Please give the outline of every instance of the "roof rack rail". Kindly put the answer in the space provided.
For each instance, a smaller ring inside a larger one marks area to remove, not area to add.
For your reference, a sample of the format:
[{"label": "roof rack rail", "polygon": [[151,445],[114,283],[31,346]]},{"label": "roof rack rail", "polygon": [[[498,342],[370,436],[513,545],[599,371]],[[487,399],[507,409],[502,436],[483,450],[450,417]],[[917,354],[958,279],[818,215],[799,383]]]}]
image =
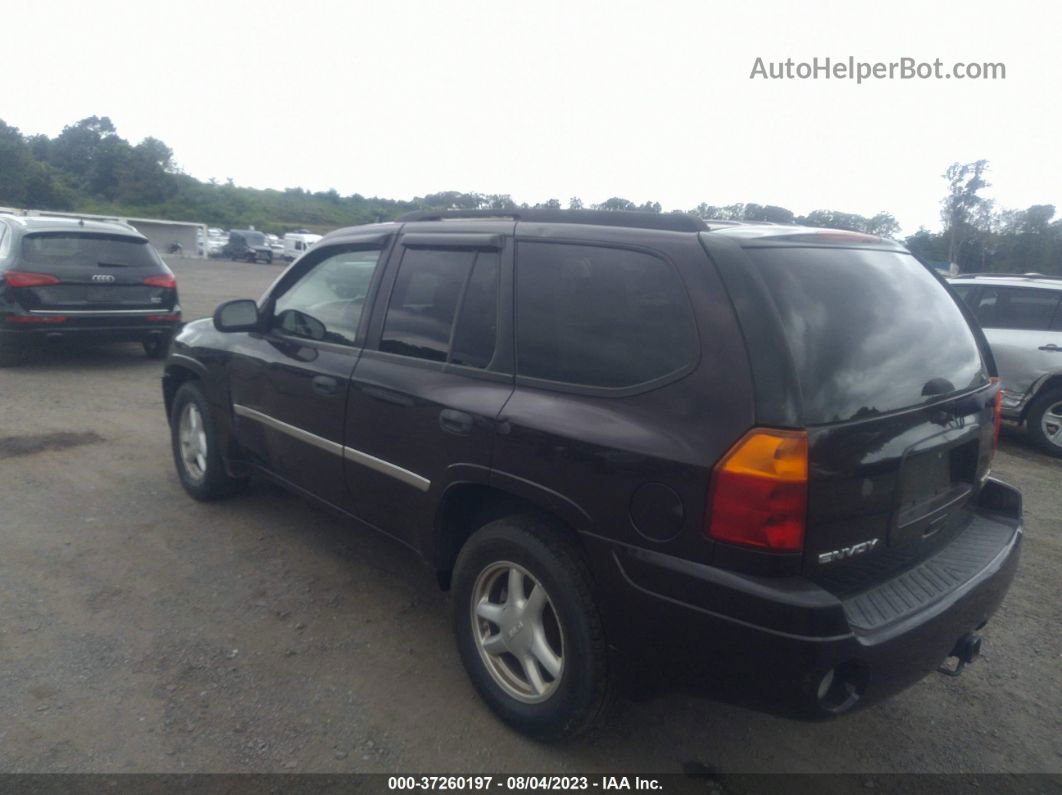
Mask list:
[{"label": "roof rack rail", "polygon": [[706,231],[709,227],[698,217],[682,213],[657,213],[626,211],[588,210],[573,210],[535,208],[531,209],[422,211],[408,212],[398,218],[399,222],[437,221],[453,219],[509,219],[528,222],[582,224],[626,227],[686,232]]}]

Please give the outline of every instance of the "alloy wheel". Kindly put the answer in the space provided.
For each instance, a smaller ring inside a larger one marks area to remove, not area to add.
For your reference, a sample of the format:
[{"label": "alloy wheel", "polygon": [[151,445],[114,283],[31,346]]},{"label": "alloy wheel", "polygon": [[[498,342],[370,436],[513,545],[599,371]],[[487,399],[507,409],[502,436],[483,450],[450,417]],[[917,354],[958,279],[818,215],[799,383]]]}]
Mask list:
[{"label": "alloy wheel", "polygon": [[202,480],[206,475],[208,446],[203,417],[197,405],[193,402],[188,402],[184,406],[180,416],[178,431],[178,438],[182,462],[188,475],[196,481]]},{"label": "alloy wheel", "polygon": [[474,639],[484,665],[497,685],[508,695],[524,703],[539,703],[551,697],[559,685],[564,674],[564,644],[563,631],[550,598],[543,585],[523,567],[511,562],[501,561],[490,565],[481,572],[473,588],[470,610]]}]

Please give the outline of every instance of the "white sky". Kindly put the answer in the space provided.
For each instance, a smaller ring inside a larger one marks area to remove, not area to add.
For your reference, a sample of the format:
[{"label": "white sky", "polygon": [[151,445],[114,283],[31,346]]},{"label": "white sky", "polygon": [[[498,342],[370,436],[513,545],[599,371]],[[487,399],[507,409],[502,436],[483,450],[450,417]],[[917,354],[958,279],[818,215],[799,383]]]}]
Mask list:
[{"label": "white sky", "polygon": [[[169,144],[186,173],[257,187],[294,187],[404,199],[442,190],[510,193],[517,202],[580,196],[587,205],[615,195],[672,209],[741,201],[783,205],[800,214],[821,207],[864,214],[893,211],[907,232],[939,226],[938,205],[945,186],[940,176],[951,161],[991,160],[989,195],[1008,208],[1062,202],[1061,3],[1025,0],[941,2],[646,2],[392,2],[352,0],[157,2],[35,2],[6,6],[0,118],[27,133],[56,134],[67,124],[92,114],[111,116],[121,135],[134,142],[152,134]],[[982,61],[1006,63],[1006,81],[753,81],[748,78],[757,55],[768,61],[851,56],[859,60]]]}]

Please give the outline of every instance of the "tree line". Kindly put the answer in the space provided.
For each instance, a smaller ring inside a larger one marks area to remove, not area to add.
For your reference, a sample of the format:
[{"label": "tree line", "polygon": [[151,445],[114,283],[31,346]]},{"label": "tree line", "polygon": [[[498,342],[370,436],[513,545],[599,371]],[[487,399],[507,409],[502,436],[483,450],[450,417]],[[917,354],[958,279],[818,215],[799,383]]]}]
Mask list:
[{"label": "tree line", "polygon": [[[401,200],[340,194],[335,190],[312,192],[299,188],[280,190],[239,187],[232,182],[201,181],[179,171],[172,150],[159,139],[149,137],[134,145],[120,136],[109,117],[90,116],[66,127],[57,136],[27,135],[0,120],[0,205],[35,209],[77,211],[95,214],[155,217],[200,222],[225,228],[253,227],[278,234],[299,227],[323,232],[342,226],[392,219],[413,210],[480,209],[509,210],[532,207],[664,212],[659,201],[638,203],[619,196],[587,206],[576,196],[563,203],[557,198],[533,205],[515,202],[510,195],[447,191]],[[921,228],[903,241],[915,254],[935,263],[956,263],[961,271],[1036,272],[1062,274],[1062,220],[1054,218],[1055,207],[1046,203],[1019,210],[1000,208],[980,194],[987,186],[988,161],[981,161],[951,164],[943,176],[947,186],[941,204],[942,231],[934,232]],[[870,217],[823,208],[800,216],[784,207],[751,203],[720,205],[702,203],[684,212],[706,219],[792,224],[852,230],[895,239],[901,230],[894,216],[884,211]]]}]

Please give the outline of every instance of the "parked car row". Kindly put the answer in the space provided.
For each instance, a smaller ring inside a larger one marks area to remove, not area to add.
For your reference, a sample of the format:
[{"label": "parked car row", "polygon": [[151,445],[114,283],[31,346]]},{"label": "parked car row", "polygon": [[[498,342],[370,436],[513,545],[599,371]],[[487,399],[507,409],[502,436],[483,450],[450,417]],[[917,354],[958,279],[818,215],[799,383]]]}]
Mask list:
[{"label": "parked car row", "polygon": [[288,233],[281,238],[274,234],[260,232],[253,229],[224,231],[212,228],[208,232],[206,250],[207,256],[254,262],[262,262],[271,263],[278,258],[288,261],[292,261],[310,249],[315,242],[321,239],[320,235],[303,232]]},{"label": "parked car row", "polygon": [[234,493],[253,475],[267,478],[413,548],[452,596],[453,630],[461,658],[478,693],[503,721],[542,740],[562,739],[601,720],[624,665],[647,656],[732,683],[733,692],[805,716],[837,715],[887,697],[955,658],[957,672],[979,654],[980,632],[1002,601],[1016,569],[1022,537],[1021,493],[990,475],[1001,413],[992,355],[971,314],[943,281],[898,244],[867,235],[798,227],[712,224],[686,216],[532,209],[499,219],[498,213],[417,214],[389,223],[337,230],[320,241],[283,274],[260,301],[230,301],[178,333],[164,366],[163,391],[177,475],[190,496],[205,501]]}]

